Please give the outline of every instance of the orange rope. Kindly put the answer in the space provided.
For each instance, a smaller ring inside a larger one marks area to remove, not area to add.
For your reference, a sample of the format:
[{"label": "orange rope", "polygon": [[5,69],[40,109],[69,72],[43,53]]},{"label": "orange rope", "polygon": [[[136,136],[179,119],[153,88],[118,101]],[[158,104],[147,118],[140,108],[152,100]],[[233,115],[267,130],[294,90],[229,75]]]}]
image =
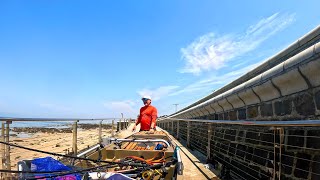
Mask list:
[{"label": "orange rope", "polygon": [[163,150],[164,155],[159,159],[155,160],[155,159],[157,156],[156,154],[153,158],[149,159],[146,160],[140,157],[134,156],[128,156],[125,158],[130,158],[144,162],[145,162],[150,165],[152,165],[156,163],[161,163],[165,162],[164,157],[165,159],[165,153]]}]

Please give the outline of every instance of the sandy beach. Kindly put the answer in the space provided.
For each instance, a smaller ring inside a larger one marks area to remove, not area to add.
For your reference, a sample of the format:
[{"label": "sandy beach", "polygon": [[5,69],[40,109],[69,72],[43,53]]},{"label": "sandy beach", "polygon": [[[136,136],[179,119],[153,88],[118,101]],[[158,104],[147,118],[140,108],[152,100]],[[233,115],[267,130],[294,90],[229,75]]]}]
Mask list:
[{"label": "sandy beach", "polygon": [[[12,132],[17,135],[10,136],[10,142],[18,145],[40,150],[53,152],[55,153],[66,154],[72,151],[72,140],[73,136],[71,128],[60,129],[58,128],[13,128]],[[99,131],[98,125],[87,124],[79,127],[78,132],[78,136],[77,141],[78,151],[98,143]],[[17,162],[21,160],[31,159],[39,157],[46,157],[51,155],[35,152],[15,147],[11,147],[10,151],[11,153],[11,169],[17,169]],[[102,137],[107,137],[111,135],[111,125],[104,125],[102,129]]]}]

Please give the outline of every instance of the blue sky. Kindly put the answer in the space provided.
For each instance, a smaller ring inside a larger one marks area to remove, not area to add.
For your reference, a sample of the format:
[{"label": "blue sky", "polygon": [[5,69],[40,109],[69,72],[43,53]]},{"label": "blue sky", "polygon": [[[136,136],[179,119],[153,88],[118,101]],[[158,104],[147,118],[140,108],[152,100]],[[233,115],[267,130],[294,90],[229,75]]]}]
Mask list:
[{"label": "blue sky", "polygon": [[205,96],[245,73],[284,48],[320,24],[320,1],[294,1],[290,0],[276,1],[204,1],[174,1],[170,0],[154,1],[50,1],[22,1],[8,0],[0,2],[0,116],[21,117],[75,117],[88,118],[119,117],[122,111],[126,117],[135,117],[142,104],[140,99],[142,95],[150,95],[153,99],[153,105],[157,107],[160,115],[173,113],[175,109],[174,104],[179,104],[178,110]]}]

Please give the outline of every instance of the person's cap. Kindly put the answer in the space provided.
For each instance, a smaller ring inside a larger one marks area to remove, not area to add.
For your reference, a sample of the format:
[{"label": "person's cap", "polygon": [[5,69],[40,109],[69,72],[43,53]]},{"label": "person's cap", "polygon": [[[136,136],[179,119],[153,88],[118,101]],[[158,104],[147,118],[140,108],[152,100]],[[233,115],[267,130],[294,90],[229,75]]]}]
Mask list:
[{"label": "person's cap", "polygon": [[142,100],[149,100],[147,99],[151,100],[151,97],[149,96],[144,96],[143,95]]}]

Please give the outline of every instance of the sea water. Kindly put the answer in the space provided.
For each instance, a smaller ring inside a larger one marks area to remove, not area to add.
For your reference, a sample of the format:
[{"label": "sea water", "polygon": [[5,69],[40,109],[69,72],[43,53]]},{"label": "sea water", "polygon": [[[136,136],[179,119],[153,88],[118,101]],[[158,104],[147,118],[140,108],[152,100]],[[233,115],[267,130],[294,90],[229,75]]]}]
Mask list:
[{"label": "sea water", "polygon": [[38,122],[34,121],[13,121],[11,125],[10,123],[10,127],[36,127],[53,128],[58,128],[69,127],[67,126],[72,123],[68,122],[49,122],[45,121],[41,122],[37,121]]},{"label": "sea water", "polygon": [[[13,121],[11,125],[10,123],[10,127],[36,127],[53,128],[66,128],[71,127],[71,125],[75,122],[71,121]],[[79,121],[78,124],[98,124],[102,121],[100,120],[86,120],[82,121]],[[105,120],[101,122],[103,123],[101,124],[111,124],[112,120]],[[115,123],[118,121],[116,120],[114,123]]]}]

